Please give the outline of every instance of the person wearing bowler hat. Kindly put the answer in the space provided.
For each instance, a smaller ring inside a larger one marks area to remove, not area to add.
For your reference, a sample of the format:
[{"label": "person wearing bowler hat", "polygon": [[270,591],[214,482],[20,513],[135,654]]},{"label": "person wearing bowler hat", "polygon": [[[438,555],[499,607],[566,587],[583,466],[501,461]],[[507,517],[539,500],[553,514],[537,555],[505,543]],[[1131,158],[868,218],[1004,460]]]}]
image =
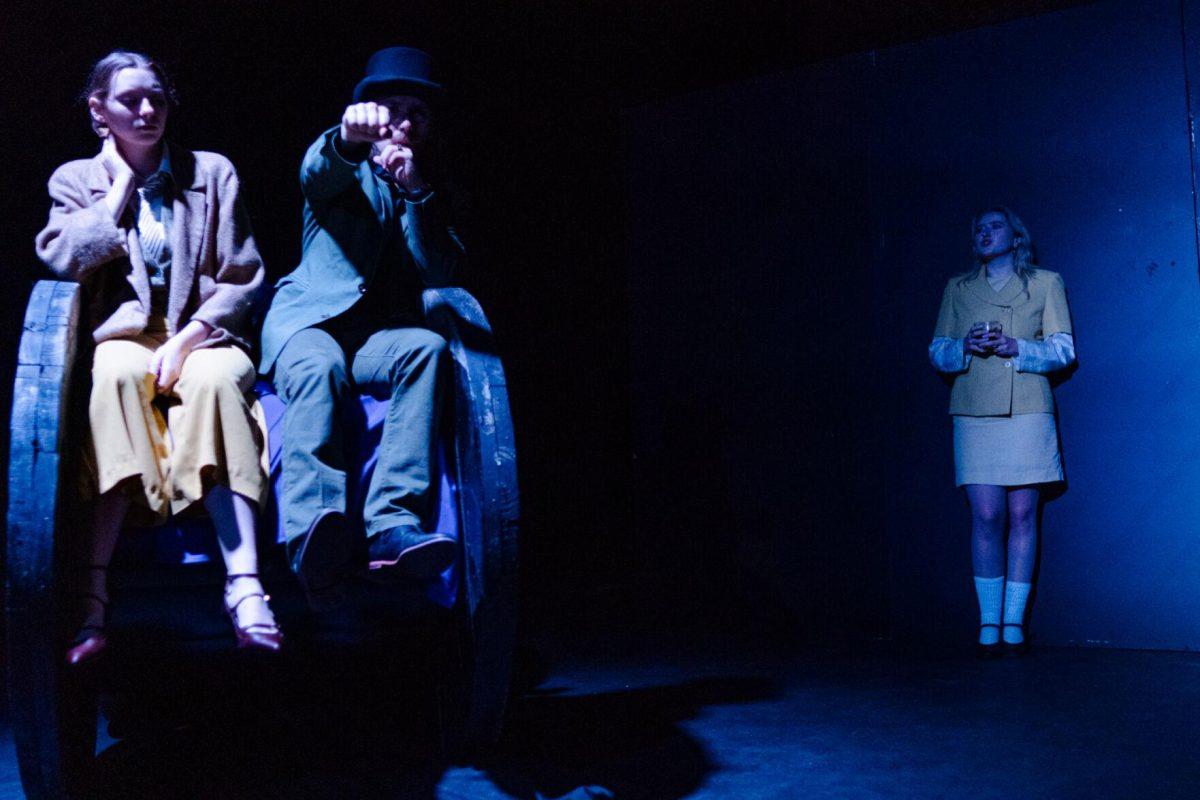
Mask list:
[{"label": "person wearing bowler hat", "polygon": [[339,599],[341,582],[355,567],[361,544],[347,526],[347,473],[341,426],[343,405],[362,392],[390,398],[377,463],[363,503],[367,564],[372,576],[385,580],[436,576],[454,561],[455,540],[421,528],[429,502],[444,339],[422,326],[421,289],[451,285],[466,253],[454,223],[459,206],[450,188],[435,179],[434,119],[444,88],[434,79],[429,54],[409,47],[390,47],[374,53],[339,123],[322,133],[306,152],[299,175],[304,198],[302,256],[298,267],[280,281],[263,325],[261,372],[270,375],[286,407],[282,422],[282,485],[280,508],[290,561],[314,609],[327,608]]}]

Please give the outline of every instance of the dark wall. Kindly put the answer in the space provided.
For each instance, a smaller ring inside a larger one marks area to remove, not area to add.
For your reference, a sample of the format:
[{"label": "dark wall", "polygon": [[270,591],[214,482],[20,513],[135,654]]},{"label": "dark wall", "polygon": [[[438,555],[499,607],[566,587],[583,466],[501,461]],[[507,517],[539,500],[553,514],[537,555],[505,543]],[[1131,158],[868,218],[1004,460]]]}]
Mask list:
[{"label": "dark wall", "polygon": [[681,445],[662,432],[701,425],[699,469],[675,474],[646,501],[682,497],[722,475],[729,481],[718,493],[736,511],[745,571],[803,613],[826,607],[843,616],[886,582],[892,626],[899,634],[969,636],[975,622],[965,505],[954,487],[946,391],[924,356],[945,279],[968,268],[971,211],[1000,201],[1015,207],[1034,232],[1041,264],[1064,274],[1072,304],[1081,367],[1057,392],[1069,490],[1045,509],[1045,534],[1033,624],[1042,641],[1141,647],[1200,647],[1200,540],[1194,535],[1200,472],[1200,418],[1197,414],[1200,297],[1184,53],[1184,21],[1200,18],[1195,3],[1113,1],[865,54],[645,107],[630,115],[634,342],[638,442],[654,442],[664,464]]},{"label": "dark wall", "polygon": [[869,390],[878,355],[867,332],[874,323],[862,304],[871,294],[870,257],[869,108],[858,89],[868,80],[862,60],[842,61],[641,108],[627,114],[626,143],[631,170],[630,197],[633,368],[637,451],[636,518],[695,581],[692,594],[719,591],[744,580],[806,620],[805,627],[826,624],[830,617],[862,627],[877,626],[884,594],[879,471],[875,453],[878,407]]}]

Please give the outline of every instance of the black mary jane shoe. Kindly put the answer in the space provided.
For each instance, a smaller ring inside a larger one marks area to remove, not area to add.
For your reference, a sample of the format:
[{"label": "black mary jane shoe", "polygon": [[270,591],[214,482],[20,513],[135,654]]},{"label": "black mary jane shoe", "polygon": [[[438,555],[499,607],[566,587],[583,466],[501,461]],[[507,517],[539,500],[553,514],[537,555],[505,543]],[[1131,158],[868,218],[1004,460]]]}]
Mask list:
[{"label": "black mary jane shoe", "polygon": [[[977,658],[986,660],[1000,657],[1003,653],[1003,649],[1002,639],[992,644],[984,644],[977,641],[975,645],[975,653]],[[981,624],[979,629],[988,628],[995,628],[1000,629],[1001,626],[993,624]]]},{"label": "black mary jane shoe", "polygon": [[1006,657],[1021,657],[1026,655],[1029,651],[1028,637],[1023,630],[1023,625],[1006,623],[1004,627],[1014,627],[1022,629],[1023,637],[1021,642],[1015,643],[1008,643],[1001,638],[1001,643],[1003,647],[1003,655]]}]

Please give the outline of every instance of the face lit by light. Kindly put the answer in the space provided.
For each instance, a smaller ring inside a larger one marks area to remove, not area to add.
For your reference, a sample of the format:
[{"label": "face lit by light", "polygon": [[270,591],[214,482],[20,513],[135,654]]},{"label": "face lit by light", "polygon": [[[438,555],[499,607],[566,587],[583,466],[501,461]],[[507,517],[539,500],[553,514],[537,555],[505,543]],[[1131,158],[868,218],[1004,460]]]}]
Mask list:
[{"label": "face lit by light", "polygon": [[121,143],[144,148],[156,144],[163,136],[168,113],[168,103],[165,90],[155,73],[147,68],[128,67],[119,70],[113,75],[108,93],[102,98],[97,96],[89,98],[89,109],[95,119],[109,129],[110,134]]},{"label": "face lit by light", "polygon": [[995,212],[988,212],[981,216],[976,222],[973,234],[974,249],[979,259],[986,263],[999,256],[1011,252],[1014,247],[1014,232],[1007,218],[1003,213]]},{"label": "face lit by light", "polygon": [[388,142],[418,150],[428,141],[432,130],[432,111],[426,103],[418,98],[407,95],[393,95],[375,99],[376,104],[386,107],[389,111],[390,119],[389,126],[391,137],[374,145],[374,151],[379,152]]}]

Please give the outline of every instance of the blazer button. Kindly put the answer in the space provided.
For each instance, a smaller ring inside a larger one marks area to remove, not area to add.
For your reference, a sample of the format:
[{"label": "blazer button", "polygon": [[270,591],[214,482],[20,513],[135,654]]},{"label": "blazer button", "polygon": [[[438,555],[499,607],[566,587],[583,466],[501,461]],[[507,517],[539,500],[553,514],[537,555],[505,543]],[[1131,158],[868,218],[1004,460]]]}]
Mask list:
[{"label": "blazer button", "polygon": [[358,287],[360,294],[364,294],[367,292],[367,288],[365,284],[363,284]]},{"label": "blazer button", "polygon": [[1011,362],[1007,361],[1005,363],[1005,367],[1007,368],[1011,368]]}]

